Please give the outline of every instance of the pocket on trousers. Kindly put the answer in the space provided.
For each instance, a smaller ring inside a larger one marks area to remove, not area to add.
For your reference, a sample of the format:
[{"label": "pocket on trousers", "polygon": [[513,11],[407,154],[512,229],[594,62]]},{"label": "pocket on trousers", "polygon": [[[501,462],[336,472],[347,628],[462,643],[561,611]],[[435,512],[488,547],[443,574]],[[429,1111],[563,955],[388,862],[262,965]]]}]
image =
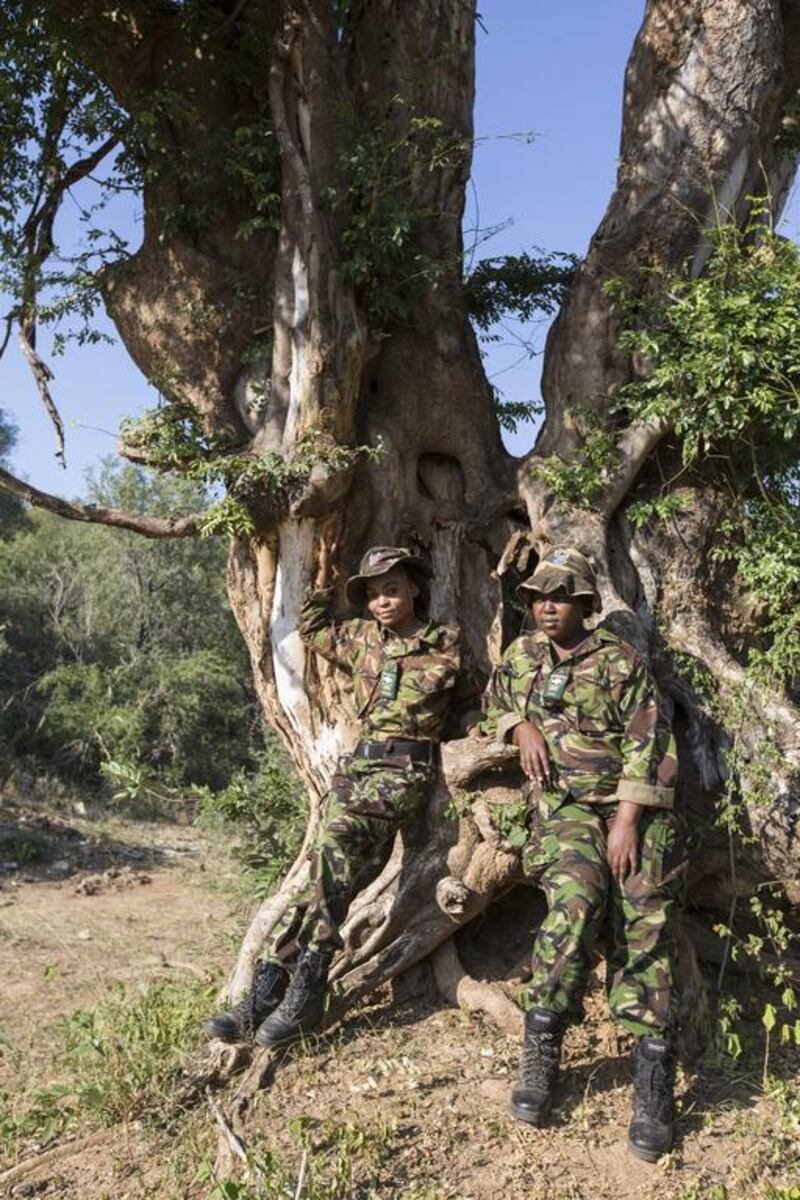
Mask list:
[{"label": "pocket on trousers", "polygon": [[658,890],[667,889],[679,879],[686,864],[672,811],[660,809],[647,810],[642,820],[643,826],[641,830],[639,872],[628,880],[626,891],[634,894],[647,895]]}]

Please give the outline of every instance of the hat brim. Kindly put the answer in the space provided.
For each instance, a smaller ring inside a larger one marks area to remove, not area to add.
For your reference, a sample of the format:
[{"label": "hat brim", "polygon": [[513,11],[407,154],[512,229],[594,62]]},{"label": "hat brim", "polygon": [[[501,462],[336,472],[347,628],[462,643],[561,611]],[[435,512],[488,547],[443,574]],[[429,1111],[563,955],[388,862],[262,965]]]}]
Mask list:
[{"label": "hat brim", "polygon": [[593,611],[599,613],[602,608],[601,600],[597,591],[589,587],[570,590],[562,579],[553,586],[544,581],[539,584],[535,584],[531,581],[525,581],[517,586],[516,593],[519,598],[529,603],[535,595],[543,596],[555,591],[562,590],[566,591],[569,597],[584,597],[591,598]]},{"label": "hat brim", "polygon": [[396,560],[381,570],[365,574],[355,575],[347,580],[345,586],[345,594],[348,601],[353,607],[362,607],[366,599],[366,585],[369,580],[379,578],[399,566],[408,570],[412,575],[416,574],[420,576],[422,580],[429,580],[432,576],[432,569],[424,560],[413,557],[404,557]]}]

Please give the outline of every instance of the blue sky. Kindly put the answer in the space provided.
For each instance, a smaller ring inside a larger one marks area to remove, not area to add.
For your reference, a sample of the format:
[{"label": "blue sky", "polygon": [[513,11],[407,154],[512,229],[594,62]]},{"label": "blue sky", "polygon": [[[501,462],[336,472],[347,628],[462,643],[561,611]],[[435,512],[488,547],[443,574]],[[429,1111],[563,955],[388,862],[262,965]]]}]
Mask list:
[{"label": "blue sky", "polygon": [[[624,66],[644,10],[644,0],[514,0],[484,0],[480,7],[485,30],[478,30],[476,146],[465,224],[467,229],[511,223],[478,249],[479,256],[516,253],[534,246],[582,254],[603,213],[614,182],[619,141]],[[65,357],[51,360],[57,376],[53,389],[66,426],[68,467],[65,472],[55,461],[53,435],[16,346],[10,347],[0,366],[0,407],[10,413],[21,431],[13,469],[40,487],[72,497],[82,492],[85,470],[114,449],[114,436],[120,419],[154,404],[156,395],[129,360],[122,346],[71,349]],[[509,399],[538,399],[540,358],[521,360],[518,344],[494,346],[487,357],[487,371]],[[529,426],[507,441],[517,455],[530,447],[534,430]],[[67,203],[61,222],[65,235],[74,227],[77,209]],[[786,232],[796,234],[797,205],[789,205]],[[540,343],[546,330],[537,331]]]}]

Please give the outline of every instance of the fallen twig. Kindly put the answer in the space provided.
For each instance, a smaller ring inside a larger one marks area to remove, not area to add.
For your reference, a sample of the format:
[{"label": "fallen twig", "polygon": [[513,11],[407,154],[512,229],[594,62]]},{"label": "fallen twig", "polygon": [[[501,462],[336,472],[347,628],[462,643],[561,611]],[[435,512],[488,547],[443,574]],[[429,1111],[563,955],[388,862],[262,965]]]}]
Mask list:
[{"label": "fallen twig", "polygon": [[294,1196],[294,1200],[300,1200],[305,1179],[307,1165],[308,1153],[307,1149],[303,1150],[297,1183]]},{"label": "fallen twig", "polygon": [[0,1192],[6,1186],[16,1182],[41,1168],[49,1166],[54,1162],[79,1152],[95,1144],[108,1139],[110,1132],[106,1127],[83,1137],[62,1143],[6,1170],[0,1176]]},{"label": "fallen twig", "polygon": [[246,1148],[243,1143],[234,1132],[220,1107],[207,1087],[206,1092],[207,1101],[215,1120],[232,1152],[242,1163],[247,1164],[247,1155]]}]

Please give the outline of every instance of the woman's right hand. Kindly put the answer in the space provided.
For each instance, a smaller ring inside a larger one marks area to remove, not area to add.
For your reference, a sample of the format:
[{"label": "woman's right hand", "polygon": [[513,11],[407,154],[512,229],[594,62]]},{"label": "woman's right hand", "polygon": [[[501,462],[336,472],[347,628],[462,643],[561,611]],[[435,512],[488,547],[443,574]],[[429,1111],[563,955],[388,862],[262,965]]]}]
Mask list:
[{"label": "woman's right hand", "polygon": [[521,767],[526,776],[541,786],[549,785],[551,781],[551,769],[549,755],[546,742],[544,737],[537,727],[528,721],[523,721],[513,729],[512,741],[519,747]]},{"label": "woman's right hand", "polygon": [[325,591],[332,583],[333,568],[333,560],[338,547],[335,535],[329,531],[320,538],[319,547],[318,570],[314,586],[315,590]]}]

